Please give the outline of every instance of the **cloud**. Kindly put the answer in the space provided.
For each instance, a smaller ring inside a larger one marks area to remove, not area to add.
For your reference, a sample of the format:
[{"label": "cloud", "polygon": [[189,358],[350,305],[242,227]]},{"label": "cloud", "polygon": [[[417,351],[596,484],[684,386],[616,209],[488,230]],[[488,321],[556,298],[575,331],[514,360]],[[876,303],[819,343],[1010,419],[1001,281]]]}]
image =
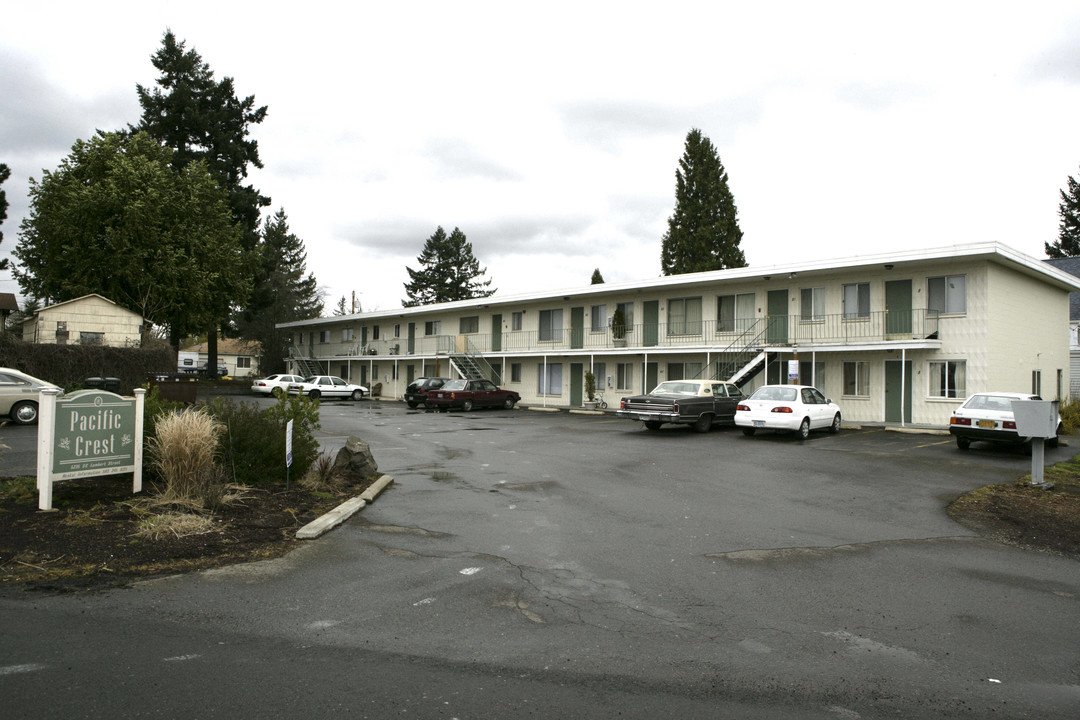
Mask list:
[{"label": "cloud", "polygon": [[434,176],[458,180],[475,178],[500,182],[520,181],[523,176],[510,168],[484,156],[482,152],[466,141],[459,138],[436,137],[428,141],[423,148],[423,154],[435,167]]}]

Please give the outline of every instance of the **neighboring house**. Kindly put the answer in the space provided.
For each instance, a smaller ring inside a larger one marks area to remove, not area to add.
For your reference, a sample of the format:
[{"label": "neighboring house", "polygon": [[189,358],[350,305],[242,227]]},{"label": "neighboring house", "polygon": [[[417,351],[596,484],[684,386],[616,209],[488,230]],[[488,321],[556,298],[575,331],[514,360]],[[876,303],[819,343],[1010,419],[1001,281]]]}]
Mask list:
[{"label": "neighboring house", "polygon": [[91,294],[42,308],[22,323],[22,336],[24,341],[41,344],[66,344],[99,345],[114,347],[140,347],[144,320],[141,315],[125,308],[98,294]]},{"label": "neighboring house", "polygon": [[[261,353],[261,345],[256,341],[227,338],[218,338],[218,364],[225,367],[229,376],[250,376],[259,374],[259,360]],[[205,342],[181,348],[178,354],[178,368],[180,372],[196,372],[206,367],[208,360],[207,344]]]},{"label": "neighboring house", "polygon": [[18,305],[16,297],[13,293],[0,293],[0,329],[6,328],[7,323],[7,319],[10,315],[19,311]]},{"label": "neighboring house", "polygon": [[[1069,293],[1080,291],[1080,279],[999,243],[979,243],[930,249],[662,277],[642,282],[597,284],[566,291],[479,299],[279,324],[291,334],[291,367],[301,374],[330,373],[364,385],[382,382],[384,397],[400,397],[409,381],[422,376],[485,376],[521,394],[523,403],[576,407],[583,403],[583,372],[591,369],[610,404],[623,395],[647,391],[663,380],[703,377],[735,381],[748,392],[766,382],[802,381],[816,386],[841,405],[847,421],[942,425],[967,394],[984,390],[1035,391],[1050,399],[1063,397],[1069,388],[1069,344],[1063,331],[1069,316]],[[624,335],[612,320],[618,308],[626,322]]]},{"label": "neighboring house", "polygon": [[[1080,397],[1080,292],[1071,292],[1070,297],[1069,327],[1070,347],[1070,394],[1075,397]],[[1045,262],[1076,277],[1080,277],[1080,256],[1055,259],[1046,259]]]}]

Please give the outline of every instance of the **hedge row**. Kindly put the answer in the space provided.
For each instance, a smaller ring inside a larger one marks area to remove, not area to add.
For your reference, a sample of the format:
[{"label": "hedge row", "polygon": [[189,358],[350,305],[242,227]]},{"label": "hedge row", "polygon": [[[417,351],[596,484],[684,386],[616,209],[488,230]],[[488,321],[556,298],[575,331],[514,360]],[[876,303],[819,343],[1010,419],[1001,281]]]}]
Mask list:
[{"label": "hedge row", "polygon": [[168,346],[149,348],[119,348],[99,346],[36,344],[24,342],[9,332],[0,332],[0,367],[13,368],[55,384],[67,390],[80,386],[87,377],[119,377],[121,394],[131,394],[134,388],[141,387],[151,373],[171,373],[177,370],[177,356],[175,350]]}]

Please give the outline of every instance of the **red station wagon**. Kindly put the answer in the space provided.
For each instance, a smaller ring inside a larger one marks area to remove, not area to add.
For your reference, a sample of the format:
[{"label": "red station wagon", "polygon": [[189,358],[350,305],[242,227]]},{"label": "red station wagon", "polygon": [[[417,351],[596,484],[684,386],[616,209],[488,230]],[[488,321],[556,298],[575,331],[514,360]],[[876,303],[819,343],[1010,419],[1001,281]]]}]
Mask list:
[{"label": "red station wagon", "polygon": [[521,398],[517,392],[501,389],[489,380],[472,380],[458,379],[445,382],[441,388],[427,393],[425,400],[426,407],[436,409],[460,408],[465,411],[469,411],[476,407],[501,407],[510,410]]}]

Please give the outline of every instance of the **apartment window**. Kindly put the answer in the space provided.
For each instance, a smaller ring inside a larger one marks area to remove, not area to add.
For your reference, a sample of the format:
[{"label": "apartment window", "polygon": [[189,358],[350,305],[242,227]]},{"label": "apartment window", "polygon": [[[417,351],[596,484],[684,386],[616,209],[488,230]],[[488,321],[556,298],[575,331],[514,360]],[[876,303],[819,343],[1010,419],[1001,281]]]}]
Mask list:
[{"label": "apartment window", "polygon": [[441,321],[425,321],[425,335],[428,336],[436,335],[440,334],[441,328]]},{"label": "apartment window", "polygon": [[513,312],[511,316],[511,331],[518,331],[522,330],[523,322],[523,312]]},{"label": "apartment window", "polygon": [[607,324],[606,305],[593,305],[591,308],[591,330],[594,332],[598,332],[606,330]]},{"label": "apartment window", "polygon": [[400,333],[400,328],[401,328],[400,324],[395,324],[394,327],[394,337],[396,338],[400,338],[401,334]]},{"label": "apartment window", "polygon": [[539,341],[544,342],[561,342],[562,337],[563,313],[562,309],[555,309],[553,310],[542,310],[539,314]]},{"label": "apartment window", "polygon": [[380,325],[374,325],[372,329],[372,340],[379,340],[380,336]]},{"label": "apartment window", "polygon": [[594,364],[592,369],[597,389],[602,391],[606,386],[606,363],[599,362]]},{"label": "apartment window", "polygon": [[511,363],[511,376],[510,381],[513,383],[521,383],[522,379],[522,363]]},{"label": "apartment window", "polygon": [[799,382],[804,385],[811,385],[827,395],[825,385],[825,362],[800,361],[799,366]]},{"label": "apartment window", "polygon": [[341,331],[341,342],[348,342],[354,339],[354,328],[343,328]]},{"label": "apartment window", "polygon": [[323,330],[319,332],[319,343],[326,343],[330,342],[330,330]]},{"label": "apartment window", "polygon": [[619,389],[633,389],[634,363],[617,363],[616,386]]},{"label": "apartment window", "polygon": [[752,327],[755,315],[755,296],[752,292],[732,295],[718,296],[717,301],[717,332],[727,333],[738,332],[743,332]]},{"label": "apartment window", "polygon": [[1041,370],[1034,370],[1032,373],[1032,388],[1031,393],[1041,397]]},{"label": "apartment window", "polygon": [[953,398],[966,398],[966,361],[930,361],[929,366],[929,380],[930,384],[929,393],[930,397]]},{"label": "apartment window", "polygon": [[673,380],[696,379],[701,375],[702,367],[702,363],[667,363],[667,380]]},{"label": "apartment window", "polygon": [[669,299],[667,304],[668,318],[668,335],[701,335],[701,297],[695,298],[687,298]]},{"label": "apartment window", "polygon": [[250,369],[252,366],[252,358],[240,356],[236,360],[236,365],[237,369]]},{"label": "apartment window", "polygon": [[391,379],[396,381],[398,378],[398,366],[395,362],[391,367]]},{"label": "apartment window", "polygon": [[477,333],[479,330],[479,316],[469,316],[467,317],[461,317],[459,321],[459,333],[462,334]]},{"label": "apartment window", "polygon": [[538,364],[538,393],[542,395],[562,395],[562,363],[551,363],[546,365],[542,364]]},{"label": "apartment window", "polygon": [[931,313],[948,314],[961,314],[966,313],[966,276],[962,275],[931,277],[927,279],[928,287],[928,309]]},{"label": "apartment window", "polygon": [[865,397],[869,397],[869,363],[862,361],[845,361],[843,367],[844,395],[852,396]]},{"label": "apartment window", "polygon": [[870,318],[870,288],[869,283],[843,285],[843,315],[845,319],[853,319]]},{"label": "apartment window", "polygon": [[816,321],[822,321],[824,318],[825,294],[825,287],[818,287],[814,288],[803,288],[801,291],[801,320],[805,322]]},{"label": "apartment window", "polygon": [[633,302],[625,302],[623,303],[617,303],[615,307],[617,311],[622,310],[626,327],[630,331],[632,330],[634,323],[634,306]]}]

